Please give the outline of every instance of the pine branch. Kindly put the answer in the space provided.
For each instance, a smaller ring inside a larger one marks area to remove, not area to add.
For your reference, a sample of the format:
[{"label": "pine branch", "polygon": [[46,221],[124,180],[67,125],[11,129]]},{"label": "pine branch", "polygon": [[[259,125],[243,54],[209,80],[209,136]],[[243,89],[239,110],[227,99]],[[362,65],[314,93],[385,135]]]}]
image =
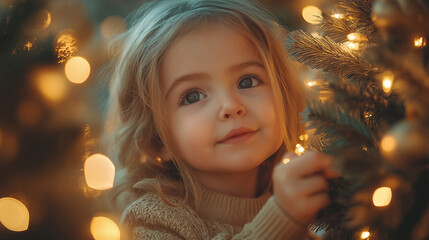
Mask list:
[{"label": "pine branch", "polygon": [[329,104],[313,101],[313,103],[309,103],[303,114],[304,121],[308,123],[307,129],[315,129],[315,134],[320,135],[322,140],[330,145],[323,149],[327,152],[338,153],[338,149],[358,144],[358,145],[373,146],[374,140],[367,128],[358,120],[356,118],[352,117],[353,113],[348,114],[339,109],[335,109]]},{"label": "pine branch", "polygon": [[350,28],[354,29],[355,32],[361,33],[367,36],[370,36],[377,32],[371,18],[373,0],[341,0],[337,5],[337,7],[347,14],[347,17],[350,21]]},{"label": "pine branch", "polygon": [[347,77],[353,77],[361,79],[363,81],[369,77],[370,79],[374,74],[374,70],[370,64],[362,60],[358,53],[354,52],[347,47],[343,45],[338,44],[329,37],[325,37],[317,38],[312,36],[312,35],[301,30],[290,32],[288,36],[287,45],[291,58],[312,68],[321,69],[329,73]]},{"label": "pine branch", "polygon": [[326,36],[327,36],[336,42],[341,43],[347,41],[347,35],[351,33],[355,32],[350,26],[350,22],[343,18],[338,18],[332,17],[331,13],[322,12],[322,15],[323,19],[322,23],[317,26],[320,32],[321,31],[325,37]]}]

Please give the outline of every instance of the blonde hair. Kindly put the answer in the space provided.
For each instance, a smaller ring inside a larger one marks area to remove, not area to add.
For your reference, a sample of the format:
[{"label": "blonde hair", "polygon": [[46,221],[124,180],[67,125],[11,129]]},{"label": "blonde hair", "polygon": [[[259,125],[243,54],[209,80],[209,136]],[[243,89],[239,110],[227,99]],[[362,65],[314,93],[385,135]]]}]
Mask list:
[{"label": "blonde hair", "polygon": [[[219,22],[236,28],[248,37],[258,50],[263,61],[270,79],[278,118],[281,123],[281,133],[283,137],[283,145],[275,155],[280,156],[286,151],[292,151],[302,131],[299,112],[304,108],[302,88],[293,73],[284,47],[285,31],[263,7],[253,1],[233,0],[177,0],[173,1],[161,0],[145,4],[134,13],[132,20],[132,27],[116,40],[120,47],[120,54],[112,62],[114,69],[110,89],[110,96],[107,128],[112,135],[109,149],[117,149],[110,154],[122,169],[117,175],[115,197],[124,192],[132,193],[125,201],[125,205],[138,195],[133,187],[138,181],[140,191],[149,192],[157,192],[163,197],[164,193],[181,195],[185,202],[198,206],[199,198],[198,186],[189,166],[177,156],[177,150],[170,139],[164,118],[164,104],[159,85],[159,66],[165,52],[173,45],[176,40],[196,27],[208,22]],[[156,158],[164,146],[174,155],[172,161],[161,162]]]}]

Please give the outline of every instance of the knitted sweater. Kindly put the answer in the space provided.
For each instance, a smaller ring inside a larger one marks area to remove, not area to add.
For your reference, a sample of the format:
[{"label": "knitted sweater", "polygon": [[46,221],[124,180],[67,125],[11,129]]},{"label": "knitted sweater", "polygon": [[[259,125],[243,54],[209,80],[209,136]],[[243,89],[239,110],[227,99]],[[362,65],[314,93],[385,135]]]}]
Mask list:
[{"label": "knitted sweater", "polygon": [[[256,198],[240,198],[227,195],[204,188],[202,190],[202,203],[200,208],[196,210],[187,205],[172,206],[161,200],[160,196],[154,193],[147,193],[135,201],[126,208],[123,214],[121,222],[126,225],[130,229],[133,239],[161,239],[165,240],[190,239],[215,239],[219,240],[228,239],[256,239],[260,240],[269,239],[297,240],[312,239],[319,239],[305,228],[297,224],[284,213],[280,208],[273,197],[268,193],[262,195]],[[180,203],[179,197],[168,197],[171,203],[176,204]]]}]

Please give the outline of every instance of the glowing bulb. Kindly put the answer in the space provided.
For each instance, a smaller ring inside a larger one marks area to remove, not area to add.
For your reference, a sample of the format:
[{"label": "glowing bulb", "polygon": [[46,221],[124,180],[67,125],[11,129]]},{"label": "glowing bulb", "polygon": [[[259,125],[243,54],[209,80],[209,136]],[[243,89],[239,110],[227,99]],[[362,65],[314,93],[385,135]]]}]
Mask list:
[{"label": "glowing bulb", "polygon": [[359,48],[359,43],[350,41],[347,42],[347,47],[353,50],[358,50]]},{"label": "glowing bulb", "polygon": [[306,134],[302,134],[304,135],[300,135],[299,138],[301,141],[307,141],[308,139],[308,135]]},{"label": "glowing bulb", "polygon": [[311,81],[307,83],[307,86],[310,87],[315,86],[315,82],[313,81]]},{"label": "glowing bulb", "polygon": [[91,234],[92,234],[95,240],[120,240],[120,231],[116,223],[110,219],[106,217],[98,216],[100,217],[94,217],[91,222],[90,227]]},{"label": "glowing bulb", "polygon": [[373,204],[377,207],[382,207],[387,206],[390,204],[392,197],[392,193],[391,188],[387,187],[380,187],[374,191],[373,198]]},{"label": "glowing bulb", "polygon": [[85,178],[87,185],[92,188],[98,190],[105,190],[113,187],[114,180],[115,174],[115,166],[109,158],[104,155],[100,154],[94,154],[87,158],[84,165]]},{"label": "glowing bulb", "polygon": [[370,235],[370,232],[368,231],[362,231],[361,235],[361,239],[368,239]]},{"label": "glowing bulb", "polygon": [[162,162],[162,159],[160,157],[156,157],[156,161],[160,163]]},{"label": "glowing bulb", "polygon": [[322,13],[320,9],[314,6],[306,6],[308,7],[304,7],[302,11],[302,15],[305,21],[306,21],[311,24],[317,24],[321,23],[322,15]]},{"label": "glowing bulb", "polygon": [[387,93],[391,93],[390,92],[392,88],[394,77],[393,73],[389,71],[387,71],[383,73],[382,83],[383,87],[383,91]]},{"label": "glowing bulb", "polygon": [[343,19],[344,18],[344,14],[341,14],[337,13],[332,15],[331,16],[338,19]]},{"label": "glowing bulb", "polygon": [[65,73],[68,79],[73,83],[79,84],[85,82],[89,76],[90,72],[90,65],[87,60],[81,57],[73,57],[67,61],[65,68]]},{"label": "glowing bulb", "polygon": [[382,138],[381,144],[382,150],[386,152],[390,152],[394,150],[395,149],[397,144],[395,138],[393,136],[389,135],[386,136]]},{"label": "glowing bulb", "polygon": [[362,34],[358,33],[351,33],[347,35],[347,39],[354,42],[364,42],[368,41],[367,37]]},{"label": "glowing bulb", "polygon": [[27,208],[23,203],[16,199],[10,197],[0,198],[0,222],[9,230],[18,232],[20,231],[24,231],[28,229],[29,221],[29,212]]},{"label": "glowing bulb", "polygon": [[284,158],[283,160],[282,158],[282,163],[285,164],[289,163],[290,161],[290,159],[288,158]]},{"label": "glowing bulb", "polygon": [[300,144],[298,144],[296,145],[295,154],[299,156],[305,151],[304,147]]},{"label": "glowing bulb", "polygon": [[417,37],[414,39],[414,43],[415,47],[422,47],[426,46],[426,39],[423,37]]}]

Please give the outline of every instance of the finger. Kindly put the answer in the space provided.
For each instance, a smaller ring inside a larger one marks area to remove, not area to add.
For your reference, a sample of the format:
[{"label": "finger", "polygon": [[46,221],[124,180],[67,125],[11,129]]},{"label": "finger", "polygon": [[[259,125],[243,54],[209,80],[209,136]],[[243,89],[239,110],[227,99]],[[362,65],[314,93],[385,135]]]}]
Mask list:
[{"label": "finger", "polygon": [[331,167],[328,167],[324,169],[323,172],[324,177],[328,179],[337,178],[341,177],[342,175]]},{"label": "finger", "polygon": [[304,196],[308,196],[313,195],[324,192],[328,192],[329,190],[329,185],[323,175],[319,174],[308,177],[301,180],[297,181],[296,186],[301,192]]},{"label": "finger", "polygon": [[330,156],[317,152],[309,152],[297,157],[291,161],[287,164],[289,168],[291,175],[301,178],[321,172],[326,168],[332,165],[332,160]]},{"label": "finger", "polygon": [[322,209],[328,207],[331,202],[329,195],[326,193],[321,193],[313,195],[307,201],[309,209],[313,212],[316,213],[320,211]]}]

